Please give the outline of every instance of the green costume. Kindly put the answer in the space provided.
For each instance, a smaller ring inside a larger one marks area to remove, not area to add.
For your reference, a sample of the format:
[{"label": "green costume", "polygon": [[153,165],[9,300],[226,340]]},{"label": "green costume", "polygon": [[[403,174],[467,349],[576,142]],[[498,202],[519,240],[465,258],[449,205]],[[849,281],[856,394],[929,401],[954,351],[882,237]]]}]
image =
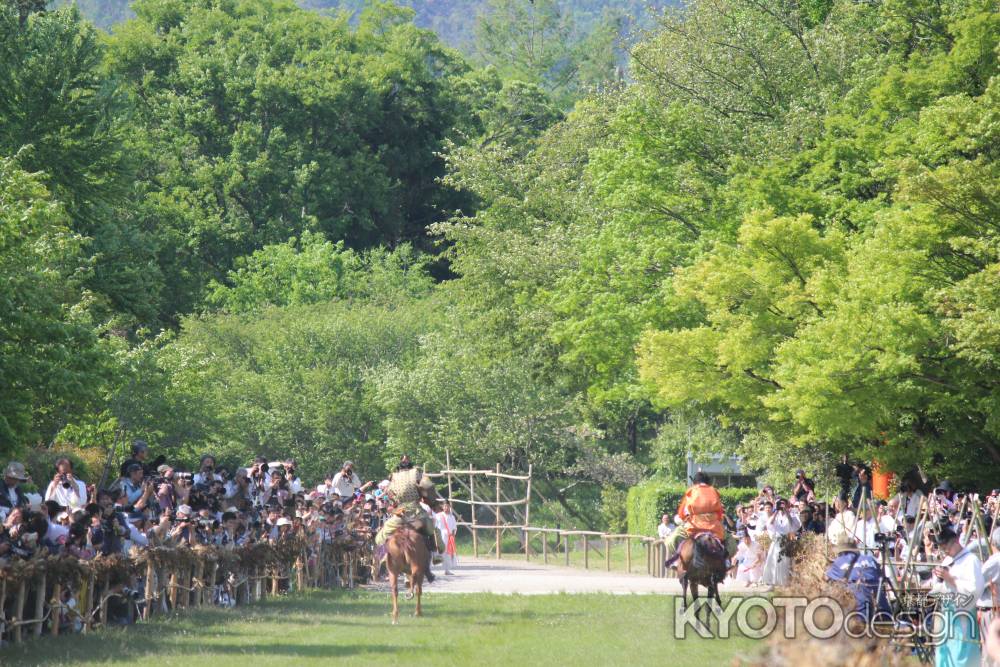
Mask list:
[{"label": "green costume", "polygon": [[387,493],[396,504],[397,513],[387,519],[377,534],[375,540],[377,545],[383,545],[391,535],[403,525],[409,524],[415,527],[421,534],[434,540],[437,551],[441,551],[438,532],[435,528],[433,517],[424,510],[420,503],[421,497],[425,497],[431,502],[437,499],[437,493],[430,479],[424,476],[419,468],[399,470],[391,475]]}]

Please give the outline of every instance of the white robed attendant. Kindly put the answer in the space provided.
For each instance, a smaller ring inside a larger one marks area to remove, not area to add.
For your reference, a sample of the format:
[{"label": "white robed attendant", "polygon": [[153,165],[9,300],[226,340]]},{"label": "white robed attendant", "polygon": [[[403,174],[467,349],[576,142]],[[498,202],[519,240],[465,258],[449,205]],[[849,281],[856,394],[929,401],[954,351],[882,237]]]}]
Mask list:
[{"label": "white robed attendant", "polygon": [[764,519],[766,531],[771,540],[766,557],[762,574],[762,583],[769,585],[786,585],[789,578],[791,562],[790,558],[781,554],[782,546],[786,536],[795,533],[800,527],[798,519],[783,511],[776,511]]},{"label": "white robed attendant", "polygon": [[445,569],[445,574],[450,575],[456,564],[457,556],[455,545],[455,536],[457,529],[457,521],[448,504],[444,502],[442,511],[434,514],[435,527],[439,532],[441,536],[441,542],[444,546],[444,551],[441,555]]},{"label": "white robed attendant", "polygon": [[981,562],[974,552],[974,548],[962,548],[956,533],[951,528],[938,532],[938,543],[946,558],[933,571],[931,594],[940,598],[938,623],[944,626],[934,629],[943,638],[935,651],[935,667],[978,667],[981,663],[978,625],[975,619],[975,607],[983,592],[985,586]]},{"label": "white robed attendant", "polygon": [[745,585],[754,585],[760,582],[763,572],[765,557],[764,550],[758,541],[748,536],[740,540],[735,557],[737,568],[735,576],[735,582]]}]

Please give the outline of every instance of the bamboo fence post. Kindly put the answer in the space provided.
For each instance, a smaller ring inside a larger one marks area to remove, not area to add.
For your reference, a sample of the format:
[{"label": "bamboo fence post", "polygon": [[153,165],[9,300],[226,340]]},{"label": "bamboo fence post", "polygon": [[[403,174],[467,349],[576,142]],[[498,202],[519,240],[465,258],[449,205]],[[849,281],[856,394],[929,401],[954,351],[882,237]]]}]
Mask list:
[{"label": "bamboo fence post", "polygon": [[169,601],[171,610],[175,610],[177,607],[177,592],[178,576],[176,571],[171,571],[169,579]]},{"label": "bamboo fence post", "polygon": [[92,574],[88,577],[86,589],[87,590],[86,601],[82,608],[85,615],[82,633],[85,634],[92,629],[94,605],[95,599],[96,576]]},{"label": "bamboo fence post", "polygon": [[589,540],[587,535],[582,535],[584,547],[584,561],[585,569],[589,569],[589,553],[590,547]]},{"label": "bamboo fence post", "polygon": [[450,452],[448,448],[446,448],[446,463],[447,491],[447,499],[450,507],[452,504],[452,478],[451,471]]},{"label": "bamboo fence post", "polygon": [[20,643],[22,639],[22,625],[21,623],[24,619],[24,609],[26,598],[26,583],[23,579],[19,584],[15,605],[15,616],[13,620],[17,623],[14,628],[13,639],[14,643]]},{"label": "bamboo fence post", "polygon": [[214,589],[216,585],[217,576],[218,576],[219,565],[218,560],[212,564],[210,579],[209,581],[210,587],[208,591],[208,599],[207,604],[211,605],[214,601]]},{"label": "bamboo fence post", "polygon": [[568,535],[563,535],[564,546],[565,562],[565,566],[569,567],[570,561],[569,553],[570,547],[570,539]]},{"label": "bamboo fence post", "polygon": [[[529,463],[528,468],[528,478],[526,484],[526,494],[524,514],[524,524],[526,528],[531,525],[530,520],[531,485],[532,471],[532,464]],[[529,533],[525,529],[525,556],[527,561],[530,557],[530,540],[528,539]],[[545,536],[542,532],[543,543]]]},{"label": "bamboo fence post", "polygon": [[191,592],[195,608],[201,606],[205,588],[204,583],[204,563],[200,558],[195,565],[191,588],[195,590]]},{"label": "bamboo fence post", "polygon": [[[147,562],[146,573],[146,580],[144,588],[145,605],[143,612],[143,617],[146,621],[151,617],[155,604],[155,586],[157,575],[155,568],[151,560]],[[100,603],[101,611],[101,622],[104,623],[104,604],[102,600]],[[108,580],[107,575],[104,580],[106,589]]]},{"label": "bamboo fence post", "polygon": [[626,571],[630,574],[632,570],[631,545],[631,538],[627,537],[625,540],[626,554]]},{"label": "bamboo fence post", "polygon": [[501,559],[501,541],[502,537],[501,520],[501,508],[500,504],[501,500],[500,491],[501,480],[500,476],[500,464],[496,463],[496,494],[495,519],[496,529],[495,533],[496,545],[496,559]]},{"label": "bamboo fence post", "polygon": [[279,588],[281,579],[280,577],[281,573],[280,568],[277,564],[272,568],[271,587],[271,593],[273,596],[277,596],[279,592]]},{"label": "bamboo fence post", "polygon": [[474,480],[474,476],[472,472],[472,466],[470,463],[469,468],[471,513],[471,525],[474,557],[478,558],[479,554],[478,541],[478,536],[476,510],[476,502]]},{"label": "bamboo fence post", "polygon": [[44,622],[47,582],[46,574],[43,572],[39,576],[35,601],[35,610],[34,617],[37,621],[33,629],[33,633],[35,637],[40,637],[41,635]]},{"label": "bamboo fence post", "polygon": [[611,540],[608,536],[604,536],[605,553],[606,571],[611,571],[611,563],[610,550]]},{"label": "bamboo fence post", "polygon": [[547,533],[543,532],[541,533],[542,539],[542,547],[543,563],[546,564],[548,563]]},{"label": "bamboo fence post", "polygon": [[[110,589],[110,574],[105,574],[102,580],[102,588],[99,600],[99,622],[102,627],[106,627],[108,618],[108,593]],[[155,571],[151,562],[147,566],[147,582],[146,589],[147,593],[146,598],[153,597],[153,593],[150,582],[154,579],[149,575]],[[154,604],[154,600],[147,601],[147,612],[151,613]]]},{"label": "bamboo fence post", "polygon": [[[51,611],[51,634],[54,638],[59,636],[61,622],[62,600],[62,585],[57,582],[53,588],[53,597]],[[43,595],[45,591],[43,590],[38,592]]]}]

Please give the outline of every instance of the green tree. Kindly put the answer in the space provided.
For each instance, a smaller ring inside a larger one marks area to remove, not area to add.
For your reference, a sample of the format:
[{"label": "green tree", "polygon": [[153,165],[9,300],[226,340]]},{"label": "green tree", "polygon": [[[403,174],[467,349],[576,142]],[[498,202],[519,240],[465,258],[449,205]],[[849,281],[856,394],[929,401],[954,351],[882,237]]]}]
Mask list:
[{"label": "green tree", "polygon": [[63,207],[48,193],[39,175],[25,172],[14,158],[0,158],[0,281],[5,285],[0,303],[0,381],[5,389],[0,394],[0,453],[10,454],[29,443],[49,442],[72,415],[93,405],[106,378],[106,356],[88,316],[87,297],[80,284],[88,272],[87,261],[80,253],[81,239],[69,230],[70,221]]}]

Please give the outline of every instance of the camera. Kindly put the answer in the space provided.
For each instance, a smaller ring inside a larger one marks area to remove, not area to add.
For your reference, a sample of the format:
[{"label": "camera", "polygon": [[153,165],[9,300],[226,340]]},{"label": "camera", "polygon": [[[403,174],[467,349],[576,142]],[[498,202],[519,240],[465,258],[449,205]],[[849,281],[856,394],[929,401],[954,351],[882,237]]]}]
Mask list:
[{"label": "camera", "polygon": [[66,474],[64,474],[64,473],[60,475],[61,482],[61,486],[66,489],[70,489],[71,485]]},{"label": "camera", "polygon": [[884,533],[878,532],[873,537],[874,541],[881,546],[883,546],[894,539],[893,536]]}]

